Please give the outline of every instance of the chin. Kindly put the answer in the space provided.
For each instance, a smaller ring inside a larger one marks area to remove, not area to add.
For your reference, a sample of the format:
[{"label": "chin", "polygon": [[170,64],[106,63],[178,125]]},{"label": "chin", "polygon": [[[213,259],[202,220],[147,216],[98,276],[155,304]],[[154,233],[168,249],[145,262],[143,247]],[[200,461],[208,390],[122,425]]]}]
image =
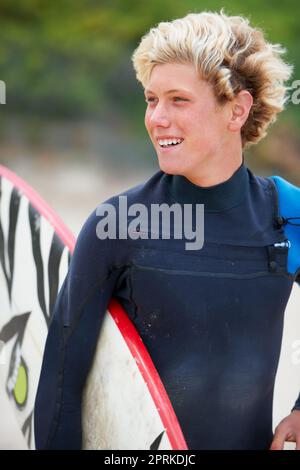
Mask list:
[{"label": "chin", "polygon": [[177,167],[173,165],[161,164],[159,161],[159,164],[160,170],[167,174],[172,175],[182,175],[182,171]]},{"label": "chin", "polygon": [[167,174],[174,175],[183,175],[184,173],[184,169],[174,163],[174,161],[172,162],[168,162],[165,160],[159,158],[158,161],[159,166],[161,171],[162,171]]}]

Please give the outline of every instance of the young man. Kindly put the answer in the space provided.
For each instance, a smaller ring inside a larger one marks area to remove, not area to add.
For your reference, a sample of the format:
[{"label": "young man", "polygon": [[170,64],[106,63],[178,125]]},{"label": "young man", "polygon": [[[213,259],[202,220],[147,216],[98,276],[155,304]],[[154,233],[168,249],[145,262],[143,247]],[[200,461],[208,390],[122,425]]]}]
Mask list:
[{"label": "young man", "polygon": [[[284,312],[300,263],[297,253],[300,232],[289,234],[296,239],[293,250],[289,249],[284,208],[288,195],[298,198],[300,191],[283,180],[257,177],[243,165],[243,149],[261,139],[285,104],[285,83],[292,70],[280,57],[283,51],[280,46],[267,43],[261,31],[251,27],[245,18],[227,16],[223,12],[192,14],[169,23],[161,23],[143,38],[132,58],[137,76],[143,85],[147,103],[145,124],[157,153],[160,170],[149,181],[124,193],[129,207],[140,203],[151,214],[152,205],[191,206],[191,217],[181,232],[199,234],[204,227],[204,241],[187,248],[186,239],[174,235],[166,239],[159,230],[159,237],[147,237],[151,231],[145,221],[139,237],[104,237],[99,228],[101,206],[89,217],[80,234],[68,274],[57,301],[47,341],[35,410],[35,429],[37,448],[81,448],[81,402],[84,385],[92,360],[104,313],[111,297],[119,299],[137,328],[152,358],[167,391],[190,449],[259,449],[282,448],[285,439],[294,439],[300,449],[300,405],[299,400],[291,414],[279,425],[274,438],[272,432],[272,405],[274,384],[280,350]],[[197,222],[197,209],[204,203],[204,215],[201,228]],[[108,201],[115,208],[120,207],[117,195]],[[177,229],[173,220],[170,231]]]}]

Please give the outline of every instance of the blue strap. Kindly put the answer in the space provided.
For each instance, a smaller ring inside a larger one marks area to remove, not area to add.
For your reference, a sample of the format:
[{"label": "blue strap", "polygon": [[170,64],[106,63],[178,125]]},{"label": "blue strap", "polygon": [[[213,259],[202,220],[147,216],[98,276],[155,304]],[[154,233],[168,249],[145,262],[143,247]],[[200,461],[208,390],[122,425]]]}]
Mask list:
[{"label": "blue strap", "polygon": [[279,215],[285,219],[291,219],[289,220],[284,220],[284,231],[291,244],[288,255],[288,271],[296,277],[298,273],[300,266],[300,219],[294,219],[300,217],[300,188],[297,187],[288,182],[284,179],[278,176],[271,176],[271,177],[275,184],[278,192]]}]

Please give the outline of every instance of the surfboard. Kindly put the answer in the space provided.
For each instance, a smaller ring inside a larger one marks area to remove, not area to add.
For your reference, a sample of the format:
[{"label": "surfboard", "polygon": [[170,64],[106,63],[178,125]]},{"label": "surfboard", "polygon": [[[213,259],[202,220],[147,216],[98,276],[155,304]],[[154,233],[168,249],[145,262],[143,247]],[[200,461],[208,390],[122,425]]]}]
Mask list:
[{"label": "surfboard", "polygon": [[[46,338],[56,297],[66,275],[76,239],[55,213],[28,184],[7,168],[0,166],[0,355],[0,391],[5,394],[29,449],[34,449],[34,403],[41,367]],[[83,407],[83,448],[88,449],[118,449],[185,450],[187,446],[175,413],[160,378],[144,345],[135,328],[118,302],[112,299],[105,316],[93,362],[84,392]]]},{"label": "surfboard", "polygon": [[[274,430],[278,423],[290,413],[300,392],[300,286],[295,282],[285,312],[283,334],[280,357],[277,372],[274,391],[273,412],[273,428]],[[286,444],[286,448],[294,447],[294,444]]]}]

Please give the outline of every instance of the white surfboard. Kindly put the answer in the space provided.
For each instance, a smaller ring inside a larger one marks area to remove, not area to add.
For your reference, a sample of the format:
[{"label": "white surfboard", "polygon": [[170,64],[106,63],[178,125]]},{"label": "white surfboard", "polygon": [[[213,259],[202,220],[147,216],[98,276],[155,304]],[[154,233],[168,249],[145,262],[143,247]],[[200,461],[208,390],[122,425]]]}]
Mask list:
[{"label": "white surfboard", "polygon": [[[7,395],[8,402],[29,448],[34,449],[34,435],[33,420],[34,404],[46,338],[54,303],[67,271],[71,254],[75,244],[74,237],[55,214],[31,187],[7,168],[0,166],[0,365],[0,393]],[[85,449],[187,449],[186,443],[169,399],[150,357],[133,325],[119,304],[112,299],[105,317],[94,360],[86,386],[83,403],[83,443]]]},{"label": "white surfboard", "polygon": [[273,408],[273,428],[275,429],[278,423],[290,413],[293,406],[300,391],[300,286],[294,283],[290,298],[285,313],[283,336],[280,358],[277,373],[275,385]]}]

